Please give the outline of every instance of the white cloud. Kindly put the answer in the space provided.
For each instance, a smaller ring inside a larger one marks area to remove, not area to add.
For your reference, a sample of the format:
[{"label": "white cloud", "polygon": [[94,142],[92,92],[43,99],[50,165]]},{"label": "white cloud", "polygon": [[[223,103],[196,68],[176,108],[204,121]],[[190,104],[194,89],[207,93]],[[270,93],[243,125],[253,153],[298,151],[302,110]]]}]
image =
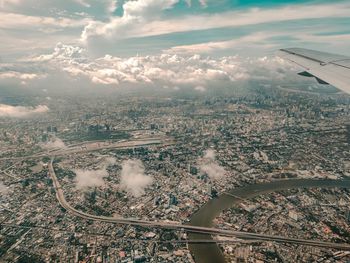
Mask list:
[{"label": "white cloud", "polygon": [[[98,58],[92,58],[88,57],[86,51],[81,47],[66,45],[59,43],[51,54],[46,54],[35,57],[23,59],[23,63],[31,66],[32,69],[37,69],[42,72],[36,74],[43,74],[49,76],[56,76],[67,81],[83,81],[86,85],[97,86],[110,86],[118,88],[143,87],[159,87],[170,88],[167,90],[178,90],[184,88],[190,88],[196,91],[201,92],[214,88],[229,87],[234,83],[236,88],[243,87],[250,80],[280,81],[287,76],[292,76],[295,78],[294,72],[288,72],[296,67],[278,57],[270,56],[255,58],[245,58],[238,56],[234,56],[212,57],[189,53],[181,54],[176,54],[164,53],[159,55],[147,56],[139,56],[126,58],[116,57],[108,55]],[[12,70],[15,69],[15,66],[6,66]],[[21,70],[28,70],[26,67]],[[64,86],[71,86],[67,84]]]},{"label": "white cloud", "polygon": [[9,78],[17,78],[23,80],[29,80],[33,79],[38,78],[38,75],[36,74],[23,73],[11,71],[7,72],[1,72],[0,75],[0,79]]},{"label": "white cloud", "polygon": [[210,149],[205,152],[204,157],[199,159],[198,164],[199,162],[199,167],[201,172],[208,175],[212,180],[215,180],[220,179],[224,177],[226,172],[224,168],[217,163],[216,158],[216,154],[214,150]]},{"label": "white cloud", "polygon": [[[13,58],[14,54],[18,57],[24,54],[31,54],[52,48],[58,41],[66,41],[70,43],[79,43],[79,35],[85,26],[91,19],[87,17],[78,17],[69,15],[66,17],[57,16],[52,14],[53,8],[48,7],[47,16],[44,15],[26,14],[26,11],[30,11],[32,7],[28,6],[22,8],[22,5],[18,5],[18,8],[14,8],[7,12],[0,9],[0,37],[1,41],[0,46],[0,53],[7,55]],[[35,3],[35,7],[40,6],[41,3]]]},{"label": "white cloud", "polygon": [[0,80],[3,79],[17,79],[23,82],[20,83],[25,84],[26,82],[26,81],[43,78],[47,75],[43,74],[31,73],[25,73],[13,71],[6,71],[4,72],[0,72]]},{"label": "white cloud", "polygon": [[260,32],[256,32],[256,33],[238,38],[226,41],[210,42],[197,44],[187,45],[182,45],[169,48],[171,49],[164,50],[165,53],[174,54],[192,54],[211,53],[215,53],[221,50],[231,49],[236,48],[243,48],[247,49],[249,47],[250,49],[255,48],[263,49],[269,48],[273,48],[274,46],[268,39],[274,36],[281,34],[276,32],[274,33]]},{"label": "white cloud", "polygon": [[92,187],[96,187],[103,186],[105,181],[102,179],[108,176],[108,174],[107,170],[103,169],[99,170],[90,170],[76,169],[78,170],[74,170],[74,171],[76,175],[75,182],[76,180],[76,188],[79,190],[86,190]]},{"label": "white cloud", "polygon": [[33,58],[29,58],[23,61],[38,62],[56,61],[59,62],[66,62],[68,63],[73,62],[73,59],[81,59],[84,52],[84,49],[78,46],[66,45],[60,42],[58,43],[57,43],[52,54],[42,55]]},{"label": "white cloud", "polygon": [[136,36],[146,36],[188,31],[197,30],[201,30],[217,28],[242,26],[266,23],[287,21],[305,19],[336,17],[348,17],[350,10],[350,4],[346,3],[342,3],[340,4],[306,5],[294,5],[280,8],[262,9],[255,8],[247,11],[229,11],[225,13],[204,15],[191,16],[180,19],[157,20],[146,24],[137,31],[130,31]]},{"label": "white cloud", "polygon": [[[179,18],[165,19],[162,15],[162,10],[172,7],[177,1],[167,0],[168,1],[148,0],[139,0],[137,1],[129,1],[124,4],[124,13],[123,17],[111,18],[109,22],[92,21],[85,28],[82,34],[82,40],[86,42],[97,37],[110,41],[116,39],[132,37],[149,36],[197,30],[202,30],[218,28],[242,26],[266,23],[288,21],[306,19],[344,17],[348,17],[350,10],[350,3],[303,5],[292,5],[278,8],[264,9],[255,8],[245,11],[230,11],[218,14],[194,15]],[[206,6],[206,1],[202,1],[203,5]]]},{"label": "white cloud", "polygon": [[91,17],[95,16],[100,18],[105,17],[106,14],[110,15],[114,11],[117,6],[118,0],[62,0],[58,1],[46,0],[0,0],[0,7],[3,11],[41,16],[47,16],[58,17],[56,16],[75,17],[80,16],[87,17]]},{"label": "white cloud", "polygon": [[214,162],[208,162],[210,163],[202,164],[200,167],[200,171],[203,173],[207,174],[211,179],[215,180],[223,178],[225,176],[225,172],[226,172],[224,168],[218,164]]},{"label": "white cloud", "polygon": [[86,42],[92,37],[96,36],[100,36],[110,38],[123,38],[127,35],[129,31],[142,26],[146,23],[150,21],[155,19],[161,15],[161,11],[168,9],[178,2],[178,0],[138,0],[134,1],[128,1],[123,4],[123,15],[120,17],[111,17],[109,21],[106,23],[98,21],[91,21],[84,29],[81,36],[82,40]]},{"label": "white cloud", "polygon": [[[223,35],[215,31],[211,36],[207,38],[208,43],[198,43],[191,45],[181,45],[181,38],[167,37],[170,41],[162,41],[156,38],[135,44],[129,38],[134,37],[152,36],[184,31],[188,34],[194,30],[203,30],[250,25],[259,25],[259,29],[269,32],[282,28],[274,22],[290,22],[282,24],[289,27],[294,20],[311,19],[322,19],[320,27],[314,22],[305,29],[324,31],[340,31],[346,26],[332,18],[348,18],[350,11],[350,4],[345,1],[333,3],[318,3],[287,5],[281,7],[244,9],[215,13],[202,12],[187,14],[173,10],[177,15],[168,16],[165,10],[173,8],[181,0],[144,0],[128,1],[106,0],[67,0],[57,1],[41,0],[0,0],[1,9],[0,14],[0,35],[1,41],[0,52],[9,57],[20,56],[26,53],[41,53],[59,41],[76,45],[85,44],[91,54],[101,54],[107,50],[113,54],[121,54],[125,49],[128,54],[134,54],[139,50],[145,53],[165,49],[171,54],[213,53],[227,49],[252,48],[259,47],[274,48],[269,39],[258,33],[238,39],[222,41]],[[224,1],[198,0],[185,0],[188,6],[193,5],[196,9],[200,3],[203,7],[214,5],[218,6]],[[297,32],[291,32],[287,30],[281,35],[290,37],[288,42],[277,37],[274,42],[289,43],[301,35],[301,26],[295,25]],[[111,83],[118,84],[114,77],[106,81],[106,77],[94,76],[93,82],[105,84]],[[324,36],[314,37],[310,35],[305,35],[301,38],[313,40],[321,45],[328,39]],[[347,38],[337,37],[338,41],[328,41],[330,47],[342,45],[344,50]],[[116,15],[114,10],[122,11],[122,16]],[[242,29],[250,33],[253,29]],[[124,41],[116,42],[121,39],[129,39]],[[173,48],[169,43],[175,43]],[[67,66],[67,71],[72,70]],[[326,23],[327,28],[322,27]],[[154,46],[150,44],[154,40]]]},{"label": "white cloud", "polygon": [[54,18],[55,17],[35,16],[27,15],[15,13],[4,12],[0,12],[0,24],[2,29],[19,29],[48,30],[51,28],[51,30],[62,28],[81,27],[87,24],[91,20],[87,18],[79,19],[74,19],[62,17]]},{"label": "white cloud", "polygon": [[92,187],[97,187],[105,185],[104,178],[108,176],[108,174],[107,167],[111,165],[115,164],[116,160],[115,159],[110,157],[111,158],[107,158],[100,164],[101,168],[99,169],[94,170],[78,169],[74,170],[74,171],[76,175],[75,181],[76,185],[76,189],[85,191]]},{"label": "white cloud", "polygon": [[148,84],[152,85],[159,84],[163,86],[177,86],[181,85],[194,86],[204,86],[209,83],[214,82],[232,82],[249,78],[249,74],[247,70],[243,65],[239,58],[234,56],[215,59],[208,57],[204,58],[198,55],[186,56],[168,54],[164,54],[152,56],[141,56],[126,58],[115,57],[107,55],[101,58],[92,60],[84,57],[84,50],[78,47],[74,47],[58,44],[53,53],[29,59],[29,61],[39,63],[44,63],[47,68],[50,64],[52,68],[56,67],[74,77],[84,77],[90,79],[91,82],[99,84],[119,86],[125,84],[139,84],[143,85]]},{"label": "white cloud", "polygon": [[117,8],[118,0],[108,0],[107,2],[106,9],[108,13],[113,13]]},{"label": "white cloud", "polygon": [[8,105],[4,104],[0,104],[0,117],[14,117],[19,118],[33,116],[33,115],[45,113],[49,111],[49,108],[45,105],[39,105],[35,107],[15,106]]},{"label": "white cloud", "polygon": [[[260,57],[256,59],[247,59],[245,63],[246,67],[250,68],[250,73],[253,77],[253,79],[261,81],[261,80],[265,80],[270,82],[277,81],[278,83],[287,82],[292,82],[296,84],[298,82],[296,72],[299,68],[297,66],[279,57],[275,56],[266,56],[264,57]],[[300,79],[305,80],[305,77]]]},{"label": "white cloud", "polygon": [[1,60],[0,62],[0,81],[6,85],[9,84],[17,83],[26,84],[35,82],[41,79],[43,79],[47,77],[47,75],[44,71],[45,67],[43,69],[39,68],[37,64],[35,63],[29,63],[31,64],[19,62],[20,63],[1,63]]},{"label": "white cloud", "polygon": [[8,5],[14,5],[12,4],[16,5],[20,3],[22,1],[20,0],[0,0],[0,7],[3,8],[7,6]]},{"label": "white cloud", "polygon": [[59,138],[57,137],[53,137],[51,140],[45,143],[41,144],[41,146],[42,148],[51,150],[56,149],[66,149],[67,147],[63,141]]},{"label": "white cloud", "polygon": [[324,35],[310,34],[302,33],[295,36],[298,40],[311,43],[318,44],[323,44],[327,43],[328,45],[337,47],[342,46],[347,46],[350,41],[350,34],[338,34]]},{"label": "white cloud", "polygon": [[205,92],[206,90],[207,89],[203,86],[198,86],[194,87],[194,90],[201,92]]},{"label": "white cloud", "polygon": [[139,160],[127,160],[122,163],[122,169],[121,173],[120,182],[121,187],[125,190],[130,194],[136,197],[138,197],[144,194],[145,192],[145,188],[146,188],[151,185],[153,181],[153,177],[149,176],[145,174],[145,169],[141,161]]}]

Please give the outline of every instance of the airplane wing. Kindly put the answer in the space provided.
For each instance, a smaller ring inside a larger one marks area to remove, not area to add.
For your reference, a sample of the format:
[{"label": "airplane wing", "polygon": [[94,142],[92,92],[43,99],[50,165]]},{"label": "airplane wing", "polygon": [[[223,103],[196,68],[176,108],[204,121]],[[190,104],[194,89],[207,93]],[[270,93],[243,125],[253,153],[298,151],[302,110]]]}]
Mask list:
[{"label": "airplane wing", "polygon": [[334,54],[328,53],[312,50],[300,48],[289,48],[280,50],[278,54],[281,58],[286,59],[302,67],[304,71],[299,73],[299,75],[310,77],[315,77],[317,81],[321,84],[330,84],[343,91],[350,94],[350,57]]}]

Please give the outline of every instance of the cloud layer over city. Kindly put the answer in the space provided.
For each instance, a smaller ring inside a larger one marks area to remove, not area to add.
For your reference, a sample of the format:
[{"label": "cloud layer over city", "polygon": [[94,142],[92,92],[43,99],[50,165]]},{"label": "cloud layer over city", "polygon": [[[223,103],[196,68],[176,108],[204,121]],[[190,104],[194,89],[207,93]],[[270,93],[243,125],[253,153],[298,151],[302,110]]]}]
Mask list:
[{"label": "cloud layer over city", "polygon": [[79,47],[58,43],[52,53],[44,54],[38,56],[25,58],[21,67],[21,72],[17,72],[17,77],[12,75],[8,78],[20,85],[22,81],[21,76],[27,74],[26,70],[38,69],[32,84],[41,86],[54,77],[62,80],[62,90],[66,90],[66,83],[74,83],[78,81],[87,85],[98,87],[126,88],[131,87],[156,87],[161,89],[174,88],[189,88],[199,92],[204,92],[212,87],[239,85],[249,81],[263,78],[272,80],[281,80],[294,66],[277,57],[270,57],[246,58],[238,56],[226,56],[216,58],[198,54],[175,54],[171,52],[158,55],[136,56],[124,58],[108,55],[92,59],[88,57],[86,49]]},{"label": "cloud layer over city", "polygon": [[[110,87],[114,88],[145,87],[169,88],[179,90],[183,87],[190,88],[200,93],[204,93],[212,87],[229,86],[239,81],[243,83],[260,76],[255,73],[265,70],[269,78],[279,77],[280,68],[291,67],[275,58],[273,53],[281,47],[299,46],[343,53],[350,52],[348,43],[350,39],[349,24],[350,5],[346,0],[331,4],[326,1],[284,1],[260,1],[245,3],[241,1],[168,0],[164,1],[154,0],[121,1],[109,0],[98,1],[92,0],[66,0],[53,3],[46,0],[35,1],[11,0],[1,0],[0,5],[1,42],[0,46],[0,85],[9,88],[14,87],[25,90],[33,88],[64,90],[68,87]],[[264,63],[260,60],[266,57]]]},{"label": "cloud layer over city", "polygon": [[0,104],[0,117],[8,117],[21,118],[33,116],[40,114],[45,113],[49,111],[49,108],[45,105],[39,105],[34,107],[16,106],[8,105],[4,104]]}]

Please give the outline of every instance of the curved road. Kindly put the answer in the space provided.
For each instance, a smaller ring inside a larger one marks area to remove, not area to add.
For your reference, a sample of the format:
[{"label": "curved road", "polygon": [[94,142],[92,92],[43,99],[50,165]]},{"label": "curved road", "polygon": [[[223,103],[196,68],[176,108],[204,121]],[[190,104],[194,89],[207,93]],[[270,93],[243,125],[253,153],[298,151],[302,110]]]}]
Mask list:
[{"label": "curved road", "polygon": [[[298,239],[279,236],[275,236],[269,235],[227,230],[208,227],[170,223],[162,221],[152,221],[129,218],[109,217],[92,215],[78,210],[71,206],[66,200],[61,186],[58,180],[53,167],[53,158],[49,164],[49,174],[52,180],[58,201],[62,207],[76,216],[87,219],[105,222],[128,225],[134,225],[155,228],[172,229],[185,230],[192,233],[200,233],[213,234],[225,236],[231,236],[242,239],[266,241],[272,241],[286,243],[290,243],[329,248],[333,248],[341,250],[346,250],[350,251],[350,245],[346,244],[334,243],[310,240]],[[350,181],[347,182],[350,188]],[[341,181],[332,181],[336,183]]]}]

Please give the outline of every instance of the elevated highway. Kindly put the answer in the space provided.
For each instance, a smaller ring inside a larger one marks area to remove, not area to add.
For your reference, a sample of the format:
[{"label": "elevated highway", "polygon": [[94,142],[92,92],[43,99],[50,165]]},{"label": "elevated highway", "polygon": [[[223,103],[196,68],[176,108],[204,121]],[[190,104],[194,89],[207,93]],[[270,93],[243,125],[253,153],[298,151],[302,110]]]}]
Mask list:
[{"label": "elevated highway", "polygon": [[64,193],[55,173],[53,166],[53,160],[52,158],[48,166],[49,170],[49,174],[52,180],[58,202],[65,210],[76,216],[81,218],[103,222],[126,225],[132,225],[153,228],[157,228],[179,230],[184,230],[188,232],[208,234],[233,237],[248,240],[271,241],[283,243],[291,243],[295,244],[319,247],[329,248],[347,251],[350,251],[350,244],[334,243],[315,240],[310,240],[293,238],[254,233],[239,231],[226,230],[222,229],[179,224],[162,221],[153,221],[130,218],[97,216],[77,210],[68,203],[65,198]]}]

